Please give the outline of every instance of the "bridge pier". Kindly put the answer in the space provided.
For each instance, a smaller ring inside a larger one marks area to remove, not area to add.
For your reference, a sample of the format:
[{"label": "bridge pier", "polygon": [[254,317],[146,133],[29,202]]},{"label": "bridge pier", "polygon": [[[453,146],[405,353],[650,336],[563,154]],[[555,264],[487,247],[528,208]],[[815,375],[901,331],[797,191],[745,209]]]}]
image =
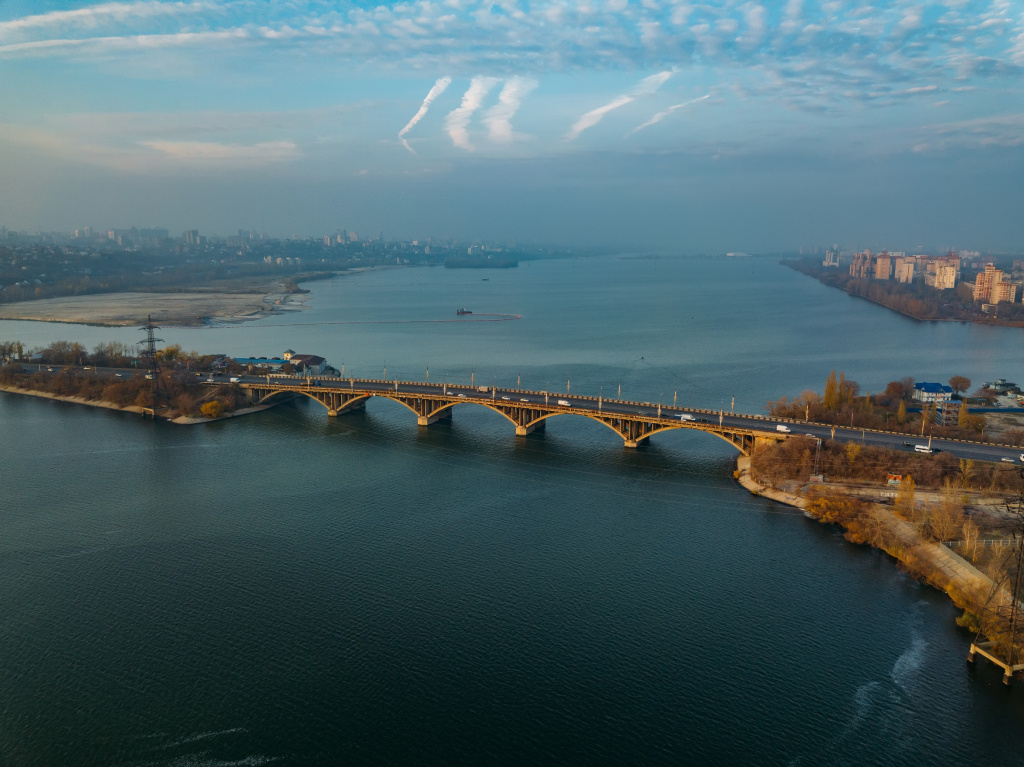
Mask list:
[{"label": "bridge pier", "polygon": [[334,417],[358,411],[364,411],[366,406],[366,400],[365,399],[349,404],[344,404],[340,407],[332,402],[335,406],[328,405],[328,417]]},{"label": "bridge pier", "polygon": [[545,431],[546,425],[546,420],[540,420],[542,421],[527,425],[516,425],[516,436],[527,436],[535,432],[541,432]]},{"label": "bridge pier", "polygon": [[442,420],[451,421],[452,417],[452,407],[432,413],[425,414],[421,413],[417,413],[417,422],[419,426],[428,426]]}]

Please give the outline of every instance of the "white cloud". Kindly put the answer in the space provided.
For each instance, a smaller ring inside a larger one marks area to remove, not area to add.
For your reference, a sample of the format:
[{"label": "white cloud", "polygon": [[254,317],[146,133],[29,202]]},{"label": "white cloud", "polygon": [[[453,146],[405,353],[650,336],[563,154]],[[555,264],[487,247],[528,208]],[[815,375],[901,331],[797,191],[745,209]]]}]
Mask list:
[{"label": "white cloud", "polygon": [[704,96],[682,103],[671,106],[664,110],[655,114],[651,119],[634,128],[625,135],[624,138],[634,134],[646,128],[657,124],[676,111],[692,104],[708,99],[711,94],[705,94]]},{"label": "white cloud", "polygon": [[508,80],[499,95],[497,104],[487,111],[483,119],[488,128],[490,140],[496,143],[509,143],[513,141],[514,135],[511,124],[511,120],[519,110],[522,100],[539,84],[534,80],[516,76]]},{"label": "white cloud", "polygon": [[250,145],[192,141],[145,141],[140,144],[179,161],[207,163],[225,162],[233,164],[260,165],[294,159],[298,154],[297,146],[293,142],[287,141],[262,142]]},{"label": "white cloud", "polygon": [[473,114],[477,111],[492,88],[499,82],[499,78],[478,76],[472,79],[469,87],[463,96],[460,106],[447,115],[445,126],[454,146],[471,152],[474,148],[470,141],[467,129]]},{"label": "white cloud", "polygon": [[569,142],[577,139],[583,132],[599,123],[610,112],[625,106],[641,97],[652,95],[674,74],[676,70],[667,70],[643,79],[629,93],[621,95],[604,105],[588,112],[581,116],[573,125],[565,137]]},{"label": "white cloud", "polygon": [[150,2],[121,3],[111,2],[84,8],[51,12],[27,16],[21,18],[0,22],[0,40],[14,32],[41,30],[48,28],[73,26],[88,29],[94,29],[104,24],[113,23],[122,24],[132,19],[142,19],[163,16],[173,16],[189,14],[197,14],[217,8],[213,4],[206,2]]},{"label": "white cloud", "polygon": [[418,122],[426,115],[429,108],[433,101],[442,94],[447,89],[451,82],[451,77],[442,77],[437,80],[424,99],[419,109],[416,113],[402,129],[399,133],[398,137],[406,149],[415,154],[413,150],[406,140],[405,137]]}]

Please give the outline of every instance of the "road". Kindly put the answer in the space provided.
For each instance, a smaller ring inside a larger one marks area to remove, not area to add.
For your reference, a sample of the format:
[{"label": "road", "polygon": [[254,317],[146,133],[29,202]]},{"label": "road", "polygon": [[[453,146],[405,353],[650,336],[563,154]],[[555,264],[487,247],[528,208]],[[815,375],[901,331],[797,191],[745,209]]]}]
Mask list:
[{"label": "road", "polygon": [[[1024,460],[1024,449],[980,443],[915,436],[783,419],[774,419],[762,416],[642,403],[560,393],[528,392],[519,390],[487,387],[486,393],[473,386],[424,382],[392,382],[326,377],[308,379],[283,376],[271,376],[270,381],[275,387],[302,389],[310,385],[326,389],[357,389],[385,393],[421,394],[426,396],[463,398],[470,402],[512,405],[531,405],[576,412],[587,411],[603,415],[614,414],[668,424],[673,423],[709,428],[719,427],[755,430],[770,434],[781,434],[775,427],[783,424],[791,437],[804,435],[913,452],[916,445],[929,446],[935,452],[949,452],[959,458],[998,462],[1008,459],[1019,466]],[[144,375],[141,370],[50,365],[39,365],[38,370],[55,374],[67,367],[102,378],[126,378]],[[198,382],[228,386],[232,381],[226,376],[195,373]],[[267,376],[237,376],[239,384],[267,384]],[[34,369],[37,365],[25,365],[25,369]]]}]

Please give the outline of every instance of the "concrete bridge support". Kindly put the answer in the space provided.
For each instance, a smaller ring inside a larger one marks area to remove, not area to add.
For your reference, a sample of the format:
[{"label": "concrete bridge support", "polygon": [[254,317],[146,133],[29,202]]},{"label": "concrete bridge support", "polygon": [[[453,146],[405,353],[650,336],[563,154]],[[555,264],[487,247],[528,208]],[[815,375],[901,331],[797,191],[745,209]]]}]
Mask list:
[{"label": "concrete bridge support", "polygon": [[516,436],[526,436],[535,432],[543,432],[546,427],[546,420],[540,420],[542,421],[524,425],[516,424]]},{"label": "concrete bridge support", "polygon": [[426,415],[418,414],[417,417],[419,426],[428,426],[442,420],[451,421],[452,417],[452,410],[450,407],[440,411]]}]

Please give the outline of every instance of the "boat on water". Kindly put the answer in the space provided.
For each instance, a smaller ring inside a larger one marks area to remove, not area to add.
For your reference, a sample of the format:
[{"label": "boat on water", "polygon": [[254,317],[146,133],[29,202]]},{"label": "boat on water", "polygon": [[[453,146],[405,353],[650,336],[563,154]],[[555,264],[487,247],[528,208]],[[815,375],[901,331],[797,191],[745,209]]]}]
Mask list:
[{"label": "boat on water", "polygon": [[457,315],[461,316],[464,315],[471,315],[473,312],[470,310],[461,307],[457,309]]}]

